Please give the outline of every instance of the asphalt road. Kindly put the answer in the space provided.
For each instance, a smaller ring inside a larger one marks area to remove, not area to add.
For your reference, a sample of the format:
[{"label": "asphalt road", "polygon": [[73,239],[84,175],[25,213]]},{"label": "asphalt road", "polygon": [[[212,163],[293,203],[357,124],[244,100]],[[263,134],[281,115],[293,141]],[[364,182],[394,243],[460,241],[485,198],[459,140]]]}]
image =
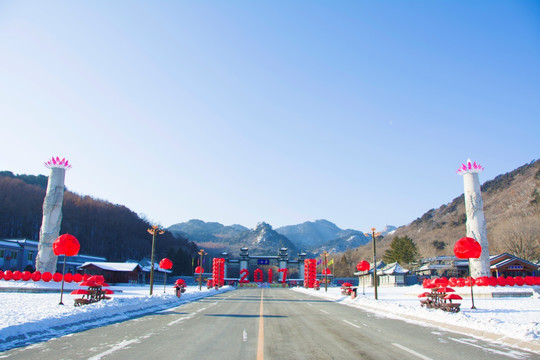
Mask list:
[{"label": "asphalt road", "polygon": [[286,289],[242,289],[223,293],[165,311],[107,326],[77,333],[40,343],[0,353],[0,359],[194,359],[273,359],[425,359],[443,360],[470,359],[539,359],[540,355],[454,333],[438,330],[434,328],[381,317],[353,308]]}]

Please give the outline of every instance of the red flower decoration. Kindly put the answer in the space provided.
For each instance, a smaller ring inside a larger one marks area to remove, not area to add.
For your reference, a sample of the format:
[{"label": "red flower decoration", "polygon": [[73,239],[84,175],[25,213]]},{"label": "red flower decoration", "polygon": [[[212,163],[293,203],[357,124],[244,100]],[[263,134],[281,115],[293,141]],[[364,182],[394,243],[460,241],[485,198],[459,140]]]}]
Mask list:
[{"label": "red flower decoration", "polygon": [[61,255],[69,256],[73,256],[77,255],[80,249],[80,245],[77,239],[73,235],[67,234],[63,234],[56,239],[53,243],[53,251],[56,256]]},{"label": "red flower decoration", "polygon": [[461,259],[470,258],[479,258],[481,254],[482,250],[481,245],[474,239],[469,237],[465,237],[458,240],[455,244],[454,249],[454,253],[456,257]]},{"label": "red flower decoration", "polygon": [[166,270],[170,270],[172,268],[173,264],[171,260],[167,258],[164,258],[160,261],[159,266],[159,267]]},{"label": "red flower decoration", "polygon": [[368,271],[370,267],[370,264],[366,261],[362,261],[358,263],[356,267],[358,271]]}]

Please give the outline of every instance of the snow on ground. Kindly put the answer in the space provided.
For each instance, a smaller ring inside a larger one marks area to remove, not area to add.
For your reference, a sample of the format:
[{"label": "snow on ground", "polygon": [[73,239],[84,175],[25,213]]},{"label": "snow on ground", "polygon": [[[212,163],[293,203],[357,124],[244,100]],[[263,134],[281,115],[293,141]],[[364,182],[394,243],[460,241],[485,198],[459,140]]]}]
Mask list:
[{"label": "snow on ground", "polygon": [[[0,292],[0,351],[57,337],[91,328],[121,321],[146,314],[170,308],[221,292],[233,290],[232,286],[217,290],[204,288],[200,292],[196,286],[190,286],[180,298],[176,298],[173,286],[169,285],[165,294],[162,285],[154,286],[153,296],[149,296],[149,286],[111,286],[110,289],[117,292],[108,300],[79,307],[72,306],[74,299],[81,296],[69,295],[71,291],[78,288],[77,284],[67,283],[63,298],[64,306],[59,305],[60,293],[25,293]],[[475,300],[476,310],[471,310],[470,288],[454,288],[463,298],[460,313],[449,313],[436,309],[421,308],[417,295],[425,291],[420,285],[415,286],[390,288],[380,287],[378,292],[379,300],[374,301],[373,288],[366,287],[364,296],[361,287],[358,288],[358,295],[356,299],[341,295],[339,288],[329,286],[328,291],[299,288],[293,289],[343,304],[360,308],[384,316],[404,319],[423,325],[445,325],[469,329],[515,339],[528,341],[540,347],[540,288],[522,287],[475,287]],[[17,287],[59,289],[60,283],[2,281],[0,287]],[[533,293],[531,297],[486,297],[493,292],[501,295],[524,292]]]},{"label": "snow on ground", "polygon": [[[202,288],[200,292],[196,286],[188,286],[187,290],[178,299],[172,285],[168,285],[164,294],[162,285],[155,285],[153,289],[153,295],[149,296],[149,286],[114,286],[108,287],[116,293],[110,295],[111,299],[79,307],[73,307],[75,297],[80,299],[81,295],[69,295],[72,290],[79,288],[77,284],[71,283],[66,283],[62,301],[65,305],[58,305],[60,301],[60,292],[52,293],[0,292],[0,351],[4,351],[12,348],[50,339],[98,326],[114,323],[157,311],[164,310],[170,308],[208,296],[234,289],[228,286],[218,290]],[[60,289],[60,283],[9,281],[1,280],[0,288],[17,287],[49,289]]]},{"label": "snow on ground", "polygon": [[[530,342],[540,349],[540,287],[474,287],[474,302],[476,309],[471,309],[472,304],[469,287],[465,288],[454,288],[457,294],[463,296],[459,313],[451,313],[436,309],[428,309],[420,306],[418,295],[428,290],[419,285],[404,287],[378,287],[378,300],[374,300],[374,288],[366,287],[364,296],[362,286],[358,287],[358,295],[354,300],[349,296],[342,296],[340,288],[330,287],[326,293],[323,286],[318,292],[313,289],[294,288],[298,291],[321,297],[347,305],[363,309],[383,316],[403,319],[421,324],[443,326],[453,330],[462,328],[471,329],[477,334],[481,333],[499,335],[503,338],[509,338]],[[516,297],[525,293],[532,293],[531,297]],[[491,293],[496,293],[497,297],[491,297]]]}]

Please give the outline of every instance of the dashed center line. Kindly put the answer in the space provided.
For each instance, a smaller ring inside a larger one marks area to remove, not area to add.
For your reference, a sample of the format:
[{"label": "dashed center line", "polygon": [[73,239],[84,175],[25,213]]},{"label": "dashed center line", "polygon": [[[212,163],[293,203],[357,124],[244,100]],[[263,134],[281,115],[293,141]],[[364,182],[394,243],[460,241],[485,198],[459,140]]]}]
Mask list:
[{"label": "dashed center line", "polygon": [[344,322],[352,326],[360,329],[361,327],[357,325],[346,320],[343,320]]},{"label": "dashed center line", "polygon": [[320,311],[326,314],[330,314],[330,313],[322,309],[320,309]]},{"label": "dashed center line", "polygon": [[431,360],[433,359],[417,352],[402,345],[395,343],[393,343],[391,344],[421,359],[426,360]]}]

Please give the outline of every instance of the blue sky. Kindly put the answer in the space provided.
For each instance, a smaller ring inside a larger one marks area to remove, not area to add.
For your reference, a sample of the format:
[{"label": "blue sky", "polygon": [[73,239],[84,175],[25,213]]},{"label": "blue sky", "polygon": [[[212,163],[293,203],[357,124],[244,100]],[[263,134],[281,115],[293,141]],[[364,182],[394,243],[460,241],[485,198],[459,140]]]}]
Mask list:
[{"label": "blue sky", "polygon": [[463,183],[456,170],[468,157],[486,167],[480,178],[482,183],[540,157],[540,2],[536,1],[288,1],[90,1],[0,1],[0,169],[20,174],[48,174],[42,163],[52,156],[66,157],[74,166],[66,175],[66,186],[74,192],[123,205],[165,227],[194,218],[253,227],[262,220],[276,227],[325,218],[344,228],[365,230],[409,223],[428,210],[446,204],[463,193]]}]

